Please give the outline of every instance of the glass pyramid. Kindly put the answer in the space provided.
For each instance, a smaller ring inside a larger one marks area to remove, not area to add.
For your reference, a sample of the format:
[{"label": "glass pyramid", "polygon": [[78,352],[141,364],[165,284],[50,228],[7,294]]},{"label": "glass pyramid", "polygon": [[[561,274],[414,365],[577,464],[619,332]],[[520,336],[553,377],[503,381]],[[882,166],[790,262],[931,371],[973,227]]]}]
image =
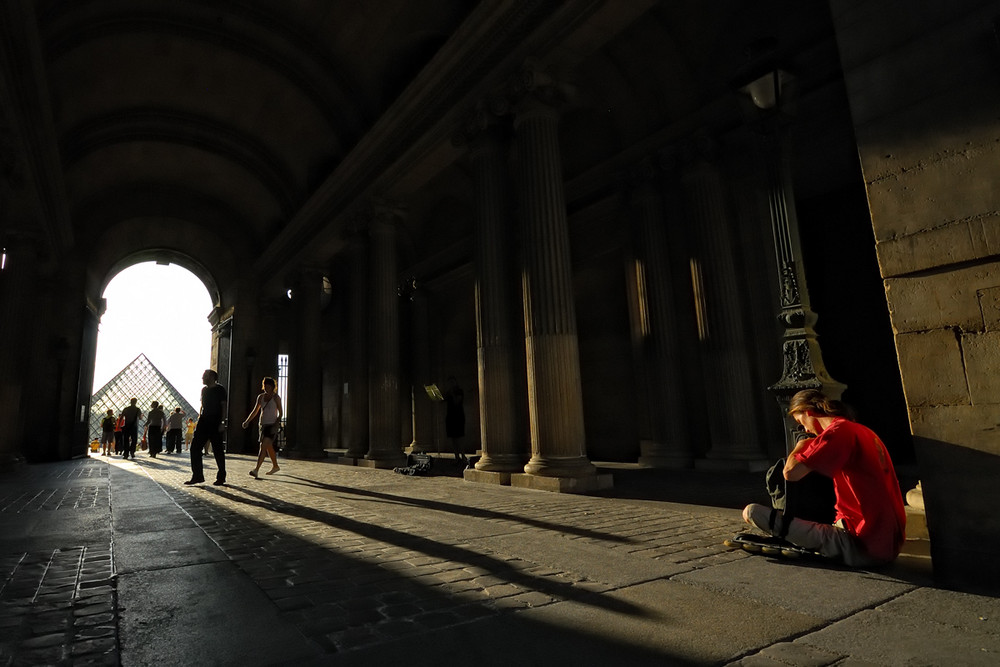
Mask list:
[{"label": "glass pyramid", "polygon": [[91,440],[100,439],[101,433],[101,422],[108,409],[113,409],[116,419],[124,407],[129,406],[131,398],[138,398],[137,404],[144,416],[148,413],[151,402],[155,400],[162,406],[167,415],[179,406],[186,415],[185,419],[192,418],[197,420],[198,410],[189,404],[176,389],[142,353],[135,359],[94,394],[91,401],[90,416],[90,430]]}]

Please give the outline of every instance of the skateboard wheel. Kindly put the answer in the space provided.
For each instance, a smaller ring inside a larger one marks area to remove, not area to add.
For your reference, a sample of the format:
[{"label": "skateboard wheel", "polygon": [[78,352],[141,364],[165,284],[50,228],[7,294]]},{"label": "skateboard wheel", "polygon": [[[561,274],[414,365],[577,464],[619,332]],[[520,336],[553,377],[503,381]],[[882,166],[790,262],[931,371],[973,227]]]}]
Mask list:
[{"label": "skateboard wheel", "polygon": [[761,548],[759,545],[747,543],[743,543],[742,548],[746,551],[753,553],[761,553]]},{"label": "skateboard wheel", "polygon": [[785,557],[792,558],[799,558],[801,554],[797,551],[789,549],[781,550],[781,555]]}]

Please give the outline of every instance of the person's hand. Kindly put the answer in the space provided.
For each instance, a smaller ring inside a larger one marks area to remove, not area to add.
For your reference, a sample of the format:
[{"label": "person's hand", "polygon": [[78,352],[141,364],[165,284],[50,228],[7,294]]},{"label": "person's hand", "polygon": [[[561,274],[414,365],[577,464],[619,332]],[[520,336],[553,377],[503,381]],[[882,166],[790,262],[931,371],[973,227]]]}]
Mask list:
[{"label": "person's hand", "polygon": [[244,421],[242,425],[243,430],[244,429],[248,428],[249,423],[248,421]]}]

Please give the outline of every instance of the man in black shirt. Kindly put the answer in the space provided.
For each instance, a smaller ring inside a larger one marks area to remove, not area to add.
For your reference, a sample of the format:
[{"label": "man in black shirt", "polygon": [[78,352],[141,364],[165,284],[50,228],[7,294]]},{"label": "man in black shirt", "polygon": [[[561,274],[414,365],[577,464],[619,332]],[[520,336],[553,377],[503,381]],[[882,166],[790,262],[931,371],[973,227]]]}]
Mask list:
[{"label": "man in black shirt", "polygon": [[190,448],[191,456],[192,478],[184,484],[191,485],[205,482],[202,460],[205,443],[210,440],[217,465],[217,476],[214,485],[224,485],[226,480],[225,455],[223,437],[227,422],[227,395],[224,387],[217,383],[218,375],[216,371],[209,369],[203,373],[202,379],[204,384],[201,394],[201,411]]},{"label": "man in black shirt", "polygon": [[137,398],[132,398],[129,406],[125,407],[122,412],[124,418],[123,435],[124,459],[131,457],[134,461],[138,437],[138,420],[143,416],[137,405]]}]

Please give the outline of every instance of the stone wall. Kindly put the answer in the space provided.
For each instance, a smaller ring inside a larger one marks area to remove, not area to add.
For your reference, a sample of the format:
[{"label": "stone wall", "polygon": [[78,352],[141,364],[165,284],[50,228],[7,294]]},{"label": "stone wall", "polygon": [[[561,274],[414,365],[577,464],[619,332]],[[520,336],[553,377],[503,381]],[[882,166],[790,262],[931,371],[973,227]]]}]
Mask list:
[{"label": "stone wall", "polygon": [[874,228],[878,258],[886,292],[923,487],[935,575],[944,585],[1000,589],[1000,571],[994,565],[1000,537],[994,530],[1000,472],[1000,268],[1000,191],[995,187],[1000,175],[1000,53],[995,28],[998,12],[995,3],[967,0],[944,3],[914,3],[901,0],[831,0]]}]

